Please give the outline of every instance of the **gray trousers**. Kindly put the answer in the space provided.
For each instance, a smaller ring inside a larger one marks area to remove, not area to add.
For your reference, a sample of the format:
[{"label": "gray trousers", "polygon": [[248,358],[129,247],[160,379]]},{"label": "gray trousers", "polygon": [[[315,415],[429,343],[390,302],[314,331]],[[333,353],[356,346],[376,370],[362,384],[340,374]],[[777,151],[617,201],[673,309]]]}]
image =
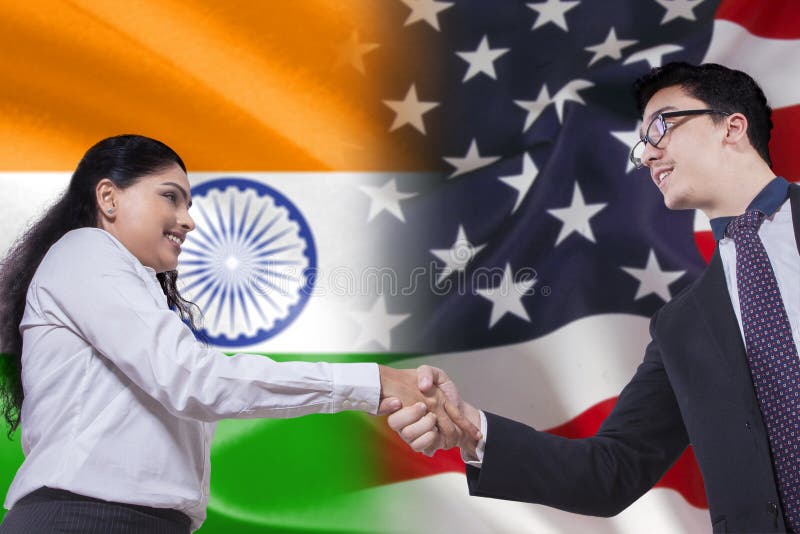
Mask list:
[{"label": "gray trousers", "polygon": [[66,491],[47,488],[41,488],[19,500],[5,516],[0,526],[0,534],[45,534],[54,533],[89,534],[190,534],[190,518],[179,511],[103,501],[71,493]]}]

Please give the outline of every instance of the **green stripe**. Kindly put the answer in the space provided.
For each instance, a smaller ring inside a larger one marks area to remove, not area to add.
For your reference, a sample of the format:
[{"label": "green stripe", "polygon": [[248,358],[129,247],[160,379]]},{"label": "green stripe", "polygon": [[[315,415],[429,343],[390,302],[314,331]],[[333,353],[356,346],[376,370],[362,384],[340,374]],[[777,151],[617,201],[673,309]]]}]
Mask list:
[{"label": "green stripe", "polygon": [[[377,501],[368,490],[378,484],[381,457],[376,436],[382,421],[356,411],[330,415],[310,415],[293,419],[224,420],[219,423],[212,447],[211,498],[208,509],[208,518],[199,533],[299,532],[379,532],[384,529],[382,507],[390,504]],[[376,362],[402,365],[402,361],[417,354],[269,354],[276,361]],[[0,438],[0,492],[3,498],[22,459],[18,430],[13,441]]]}]

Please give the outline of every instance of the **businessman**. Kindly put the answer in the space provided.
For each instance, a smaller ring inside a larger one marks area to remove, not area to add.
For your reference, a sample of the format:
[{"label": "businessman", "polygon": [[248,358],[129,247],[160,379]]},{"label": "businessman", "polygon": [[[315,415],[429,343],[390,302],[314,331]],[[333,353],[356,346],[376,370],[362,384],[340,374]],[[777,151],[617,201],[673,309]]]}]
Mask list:
[{"label": "businessman", "polygon": [[651,340],[638,369],[595,437],[571,440],[544,433],[517,422],[479,410],[460,398],[455,386],[442,370],[424,366],[417,371],[421,390],[443,389],[450,405],[482,430],[480,439],[465,431],[449,436],[422,405],[407,406],[391,415],[388,422],[413,449],[428,453],[456,442],[466,462],[468,488],[473,495],[539,503],[582,514],[609,516],[617,514],[652,487],[691,442],[703,475],[714,532],[800,532],[800,289],[800,188],[773,174],[768,149],[772,113],[757,82],[744,73],[713,64],[672,63],[653,70],[634,84],[643,128],[630,156],[636,167],[646,167],[669,209],[701,209],[709,218],[718,247],[700,279],[661,308],[650,321]]}]

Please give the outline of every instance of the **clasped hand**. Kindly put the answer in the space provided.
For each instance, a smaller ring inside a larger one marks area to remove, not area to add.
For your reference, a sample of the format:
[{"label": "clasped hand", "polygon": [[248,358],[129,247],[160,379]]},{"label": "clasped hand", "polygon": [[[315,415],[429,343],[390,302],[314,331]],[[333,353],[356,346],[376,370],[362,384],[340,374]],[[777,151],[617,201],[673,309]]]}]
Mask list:
[{"label": "clasped hand", "polygon": [[416,369],[397,369],[380,365],[381,397],[379,414],[389,414],[388,425],[414,450],[430,456],[440,449],[448,449],[458,446],[466,456],[474,457],[475,445],[481,439],[479,411],[461,399],[455,385],[441,369],[424,365]]}]

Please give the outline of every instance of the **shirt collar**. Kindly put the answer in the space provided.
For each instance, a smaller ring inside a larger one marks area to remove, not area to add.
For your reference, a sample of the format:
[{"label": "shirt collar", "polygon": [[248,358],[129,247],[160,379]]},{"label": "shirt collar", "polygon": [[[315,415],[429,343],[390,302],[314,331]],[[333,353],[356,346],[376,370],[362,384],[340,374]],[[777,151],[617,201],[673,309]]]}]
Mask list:
[{"label": "shirt collar", "polygon": [[[789,194],[789,182],[781,177],[776,177],[765,186],[747,207],[746,211],[756,210],[766,214],[767,217],[771,217],[784,202]],[[716,217],[710,220],[711,229],[715,240],[720,241],[724,236],[725,229],[733,216]]]}]

